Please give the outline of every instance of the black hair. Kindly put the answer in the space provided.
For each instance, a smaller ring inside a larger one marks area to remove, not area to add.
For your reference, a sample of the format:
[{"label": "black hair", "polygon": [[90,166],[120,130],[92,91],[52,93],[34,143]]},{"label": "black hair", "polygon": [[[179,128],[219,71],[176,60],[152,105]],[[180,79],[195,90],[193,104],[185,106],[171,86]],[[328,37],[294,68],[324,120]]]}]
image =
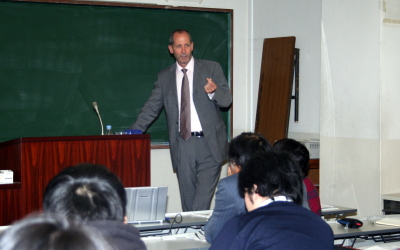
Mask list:
[{"label": "black hair", "polygon": [[173,45],[174,43],[174,34],[176,33],[183,34],[181,33],[186,33],[190,36],[189,37],[191,43],[193,42],[192,39],[192,38],[190,34],[187,30],[183,29],[175,29],[171,34],[169,40],[169,45]]},{"label": "black hair", "polygon": [[308,149],[301,143],[293,139],[287,138],[279,140],[273,145],[273,150],[277,152],[283,152],[289,154],[292,158],[298,165],[303,173],[303,177],[308,176],[310,155]]},{"label": "black hair", "polygon": [[0,249],[5,250],[40,250],[44,249],[51,250],[77,250],[81,249],[90,250],[109,250],[113,249],[98,231],[93,228],[91,228],[73,223],[62,216],[50,214],[31,215],[15,223],[3,232],[0,235]]},{"label": "black hair", "polygon": [[126,214],[126,208],[127,200],[124,187],[119,178],[106,167],[102,165],[90,164],[79,164],[79,165],[68,167],[64,169],[49,182],[44,192],[43,205],[43,210],[63,215],[73,219],[90,220],[114,220],[123,221]]},{"label": "black hair", "polygon": [[244,132],[239,135],[231,140],[229,146],[229,160],[230,162],[240,166],[244,165],[249,158],[253,155],[262,152],[272,151],[272,147],[265,137],[259,134],[255,133],[248,132]]},{"label": "black hair", "polygon": [[[243,198],[245,193],[253,193],[253,191],[264,197],[270,197],[272,200],[274,196],[281,195],[291,198],[295,204],[302,205],[302,181],[301,172],[289,155],[283,153],[267,152],[261,153],[254,156],[246,162],[239,173],[239,192]],[[257,190],[253,190],[255,184],[257,186]]]}]

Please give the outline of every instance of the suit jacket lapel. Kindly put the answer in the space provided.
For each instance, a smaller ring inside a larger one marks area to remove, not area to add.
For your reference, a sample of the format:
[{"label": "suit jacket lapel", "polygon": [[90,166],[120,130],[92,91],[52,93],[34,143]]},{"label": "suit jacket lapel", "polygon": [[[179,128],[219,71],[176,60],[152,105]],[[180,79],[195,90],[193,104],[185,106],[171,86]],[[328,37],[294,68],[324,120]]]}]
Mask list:
[{"label": "suit jacket lapel", "polygon": [[200,60],[195,60],[194,62],[194,66],[193,85],[193,101],[195,105],[198,99],[199,95],[203,94],[204,90],[203,86],[204,88],[205,83],[202,79],[201,72],[202,65]]},{"label": "suit jacket lapel", "polygon": [[167,85],[168,92],[168,96],[170,96],[166,98],[171,98],[171,100],[174,100],[170,103],[175,106],[173,107],[176,109],[178,109],[178,99],[176,81],[176,63],[175,63],[170,67],[169,72],[169,76],[167,80],[168,86]]}]

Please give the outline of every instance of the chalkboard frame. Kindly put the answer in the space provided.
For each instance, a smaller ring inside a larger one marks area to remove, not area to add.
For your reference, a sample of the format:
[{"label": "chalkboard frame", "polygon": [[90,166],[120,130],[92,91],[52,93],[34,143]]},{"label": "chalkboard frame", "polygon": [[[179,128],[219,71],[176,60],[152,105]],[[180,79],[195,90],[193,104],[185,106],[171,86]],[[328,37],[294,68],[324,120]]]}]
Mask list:
[{"label": "chalkboard frame", "polygon": [[[67,5],[90,6],[101,6],[113,8],[114,7],[135,8],[155,10],[178,11],[187,11],[195,13],[198,12],[210,13],[211,15],[214,13],[222,13],[228,16],[229,24],[228,26],[229,28],[227,36],[227,40],[229,48],[228,67],[226,74],[229,84],[233,93],[233,80],[232,76],[233,76],[232,70],[233,66],[233,10],[229,9],[204,8],[192,7],[177,7],[164,5],[142,4],[135,3],[117,2],[106,2],[84,1],[70,1],[62,0],[58,1],[50,0],[37,0],[13,1],[11,0],[6,2],[19,3],[36,3],[40,4],[47,3],[45,4]],[[228,115],[227,122],[228,130],[228,134],[231,138],[232,134],[232,106],[229,111],[225,111]],[[152,144],[152,148],[168,148],[167,141],[159,143]],[[100,114],[104,106],[103,103],[99,103]],[[196,53],[193,54],[197,57]],[[202,59],[208,59],[207,57]],[[161,71],[161,68],[157,69]],[[94,118],[95,114],[93,110]],[[98,122],[95,118],[95,122]]]}]

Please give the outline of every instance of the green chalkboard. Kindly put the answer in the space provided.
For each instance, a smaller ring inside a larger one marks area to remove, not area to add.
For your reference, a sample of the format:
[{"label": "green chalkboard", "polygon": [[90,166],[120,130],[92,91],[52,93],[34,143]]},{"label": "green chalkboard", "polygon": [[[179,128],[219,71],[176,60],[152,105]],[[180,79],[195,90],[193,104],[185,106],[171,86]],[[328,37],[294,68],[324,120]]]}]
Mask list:
[{"label": "green chalkboard", "polygon": [[[170,33],[177,28],[187,29],[191,34],[195,44],[194,57],[216,61],[220,63],[229,82],[231,65],[231,34],[232,12],[228,10],[204,9],[182,9],[171,7],[111,3],[77,2],[52,3],[48,2],[1,1],[0,7],[0,142],[20,137],[99,135],[101,131],[99,120],[92,106],[93,101],[97,101],[104,126],[110,124],[115,131],[126,129],[134,122],[142,106],[152,91],[158,72],[174,62],[174,58],[169,54],[167,47]],[[151,135],[152,143],[161,143],[168,142],[167,124],[164,111],[147,131]],[[229,111],[222,111],[225,121],[229,127]]]}]

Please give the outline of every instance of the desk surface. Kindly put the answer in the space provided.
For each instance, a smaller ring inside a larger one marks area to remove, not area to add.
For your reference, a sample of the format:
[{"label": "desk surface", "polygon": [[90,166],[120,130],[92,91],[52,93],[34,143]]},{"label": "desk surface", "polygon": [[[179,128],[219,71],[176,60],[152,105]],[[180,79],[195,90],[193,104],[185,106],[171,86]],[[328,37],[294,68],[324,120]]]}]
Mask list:
[{"label": "desk surface", "polygon": [[391,250],[396,249],[400,249],[400,242],[396,242],[386,243],[380,242],[375,244],[363,246],[357,246],[357,249],[375,249],[382,249],[380,250],[386,249]]},{"label": "desk surface", "polygon": [[143,223],[139,224],[135,223],[130,225],[134,225],[139,231],[141,231],[164,230],[172,228],[181,228],[193,226],[204,226],[207,222],[212,213],[212,210],[206,210],[202,211],[185,212],[177,213],[167,213],[165,218],[169,218],[170,222],[164,221],[161,223]]},{"label": "desk surface", "polygon": [[159,237],[150,237],[142,238],[148,250],[169,250],[174,249],[195,250],[193,249],[200,250],[208,250],[211,245],[207,242],[205,240],[201,240],[197,239],[194,233],[188,233],[184,234],[178,234]]},{"label": "desk surface", "polygon": [[[146,237],[142,237],[142,241],[143,240],[148,250],[162,250],[179,249],[192,250],[196,249],[201,250],[207,250],[210,246],[210,244],[204,240],[200,240],[196,237],[194,233],[186,233],[184,234],[178,234],[163,236]],[[355,229],[346,228],[334,221],[327,222],[331,227],[333,231],[335,239],[339,239],[352,237],[388,233],[396,233],[400,232],[400,227],[395,227],[380,225],[375,224],[373,221],[363,220],[364,224],[361,228]]]},{"label": "desk surface", "polygon": [[[167,213],[165,218],[169,218],[169,222],[165,221],[161,223],[152,223],[130,224],[135,226],[140,231],[166,230],[172,228],[172,229],[177,228],[183,228],[193,226],[204,226],[207,222],[213,211],[214,210],[205,210],[203,211],[184,212],[178,213]],[[336,206],[334,208],[322,209],[322,216],[329,215],[338,215],[350,213],[356,213],[358,209]]]},{"label": "desk surface", "polygon": [[[385,218],[385,216],[374,216],[367,218],[356,218],[363,222],[363,226],[359,228],[346,228],[335,221],[331,221],[327,222],[331,227],[333,231],[335,239],[339,239],[360,236],[374,235],[381,234],[387,234],[400,233],[400,227],[396,226],[389,226],[377,224],[374,222],[382,218]],[[352,217],[355,218],[357,217]]]}]

